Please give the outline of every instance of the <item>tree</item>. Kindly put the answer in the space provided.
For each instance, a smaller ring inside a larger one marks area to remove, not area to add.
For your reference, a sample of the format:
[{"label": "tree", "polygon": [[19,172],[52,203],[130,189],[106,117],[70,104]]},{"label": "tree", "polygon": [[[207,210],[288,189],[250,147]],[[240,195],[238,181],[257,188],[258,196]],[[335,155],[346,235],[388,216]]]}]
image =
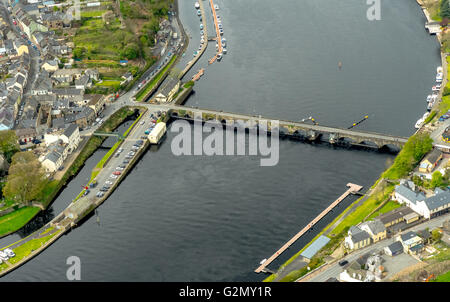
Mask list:
[{"label": "tree", "polygon": [[440,14],[442,18],[450,18],[450,11],[449,0],[442,0],[440,8]]},{"label": "tree", "polygon": [[5,156],[7,158],[8,162],[11,162],[11,159],[14,154],[18,151],[19,151],[18,139],[15,133],[15,131],[11,130],[2,130],[4,131],[0,131],[0,152],[2,152]]},{"label": "tree", "polygon": [[83,48],[79,47],[76,47],[73,51],[73,56],[78,59],[81,59],[83,55],[84,52]]},{"label": "tree", "polygon": [[442,233],[437,229],[436,229],[432,231],[432,239],[435,243],[436,242],[440,241],[442,237]]},{"label": "tree", "polygon": [[48,180],[40,163],[35,155],[30,150],[25,152],[17,152],[12,158],[12,162],[9,171],[6,184],[3,189],[3,193],[6,198],[14,200],[20,203],[26,204],[36,199],[40,195]]},{"label": "tree", "polygon": [[430,184],[432,188],[434,188],[439,187],[443,185],[443,180],[444,178],[440,171],[435,171],[432,175],[431,183]]}]

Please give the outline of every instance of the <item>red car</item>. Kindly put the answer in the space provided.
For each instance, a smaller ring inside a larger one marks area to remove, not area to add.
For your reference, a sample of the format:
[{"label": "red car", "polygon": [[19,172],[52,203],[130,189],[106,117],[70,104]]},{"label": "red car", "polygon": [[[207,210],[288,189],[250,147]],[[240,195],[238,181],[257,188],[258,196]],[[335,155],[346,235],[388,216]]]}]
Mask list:
[{"label": "red car", "polygon": [[118,171],[114,171],[113,174],[115,175],[119,175],[122,173]]}]

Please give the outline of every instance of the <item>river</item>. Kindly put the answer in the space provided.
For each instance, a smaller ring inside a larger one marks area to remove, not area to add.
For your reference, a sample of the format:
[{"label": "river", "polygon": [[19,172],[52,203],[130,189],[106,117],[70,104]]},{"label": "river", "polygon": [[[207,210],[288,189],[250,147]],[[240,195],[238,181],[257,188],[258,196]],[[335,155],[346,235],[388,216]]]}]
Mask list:
[{"label": "river", "polygon": [[[82,281],[259,281],[265,277],[252,272],[263,258],[267,258],[347,189],[345,185],[350,182],[369,187],[394,158],[391,154],[307,144],[286,140],[280,141],[280,161],[275,167],[259,167],[259,157],[249,156],[174,156],[169,145],[174,134],[169,132],[161,148],[148,151],[111,197],[98,210],[98,219],[91,217],[29,262],[1,279],[7,281],[66,281],[66,258],[73,255],[81,258]],[[414,0],[383,1],[381,8],[381,21],[367,21],[365,1],[295,0],[274,1],[264,0],[217,0],[229,51],[220,62],[207,66],[214,52],[214,43],[210,44],[204,56],[185,78],[189,78],[201,67],[206,67],[205,74],[195,86],[195,93],[187,100],[187,105],[236,112],[261,114],[269,117],[296,120],[312,116],[321,124],[346,128],[366,115],[370,117],[357,128],[405,136],[413,134],[415,121],[425,112],[425,100],[434,82],[436,67],[440,65],[439,43],[424,30],[425,17]],[[180,16],[186,31],[193,36],[179,67],[183,67],[200,43],[199,22],[194,9],[194,0],[180,0]],[[77,195],[93,167],[106,150],[99,150],[87,162],[80,174],[70,182],[49,210],[58,213]],[[350,197],[270,266],[276,268],[296,252],[356,197]],[[1,239],[1,245],[19,239],[23,232]],[[208,0],[204,4],[210,14]]]}]

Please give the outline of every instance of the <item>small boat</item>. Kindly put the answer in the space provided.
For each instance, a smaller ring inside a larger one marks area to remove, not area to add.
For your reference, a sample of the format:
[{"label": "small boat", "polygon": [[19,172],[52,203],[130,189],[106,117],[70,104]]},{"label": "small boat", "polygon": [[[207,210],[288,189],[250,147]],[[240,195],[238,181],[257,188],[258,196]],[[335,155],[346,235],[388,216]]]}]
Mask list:
[{"label": "small boat", "polygon": [[421,127],[424,121],[424,120],[425,119],[421,118],[418,120],[417,121],[415,125],[415,128],[418,129]]},{"label": "small boat", "polygon": [[223,48],[222,52],[223,50],[223,54],[227,54],[227,49],[225,48]]},{"label": "small boat", "polygon": [[437,67],[437,73],[443,73],[443,69],[442,66],[438,66],[440,67]]},{"label": "small boat", "polygon": [[200,24],[200,29],[203,30],[203,24]]},{"label": "small boat", "polygon": [[222,55],[220,52],[217,56],[217,60],[220,61],[221,61],[222,57]]},{"label": "small boat", "polygon": [[441,83],[443,80],[443,73],[438,73],[436,76],[436,81],[437,83]]},{"label": "small boat", "polygon": [[222,38],[221,41],[222,43],[226,43],[227,39],[226,41],[226,38]]},{"label": "small boat", "polygon": [[434,104],[434,102],[429,102],[431,103],[428,103],[427,107],[427,111],[431,111],[432,108]]},{"label": "small boat", "polygon": [[432,86],[432,91],[439,91],[439,87],[438,89],[436,84],[435,86]]},{"label": "small boat", "polygon": [[[221,34],[222,36],[224,32],[223,29],[219,29],[220,36]],[[441,79],[441,81],[442,81],[442,80]]]},{"label": "small boat", "polygon": [[193,55],[194,57],[197,56],[198,52],[199,51],[194,51]]},{"label": "small boat", "polygon": [[426,101],[429,102],[432,100],[432,95],[428,95]]},{"label": "small boat", "polygon": [[214,8],[215,10],[219,10],[219,6],[216,4],[215,3]]},{"label": "small boat", "polygon": [[200,16],[201,16],[201,10],[197,10],[197,15]]},{"label": "small boat", "polygon": [[199,2],[195,2],[194,8],[195,7],[197,9],[201,8],[200,7],[200,6]]}]

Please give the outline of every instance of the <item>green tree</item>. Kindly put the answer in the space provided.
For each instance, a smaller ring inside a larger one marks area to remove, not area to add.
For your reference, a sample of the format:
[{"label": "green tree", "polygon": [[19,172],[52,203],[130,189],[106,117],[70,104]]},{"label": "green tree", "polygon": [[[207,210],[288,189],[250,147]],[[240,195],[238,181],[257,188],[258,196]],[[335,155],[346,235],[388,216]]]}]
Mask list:
[{"label": "green tree", "polygon": [[73,56],[78,59],[81,59],[83,57],[84,49],[80,47],[76,47],[73,51]]},{"label": "green tree", "polygon": [[430,184],[432,188],[441,187],[443,184],[444,177],[443,176],[439,171],[435,171],[432,175],[431,183]]},{"label": "green tree", "polygon": [[442,18],[450,18],[450,11],[449,0],[442,0],[440,8],[440,14]]},{"label": "green tree", "polygon": [[0,131],[0,152],[4,154],[9,163],[10,161],[11,163],[11,159],[14,154],[18,151],[19,151],[18,139],[16,135],[14,130],[2,130],[4,131]]},{"label": "green tree", "polygon": [[442,237],[442,233],[437,229],[436,229],[434,230],[433,230],[431,234],[432,234],[432,239],[435,243],[436,242],[440,241]]},{"label": "green tree", "polygon": [[3,188],[3,193],[6,198],[17,201],[17,202],[26,204],[36,199],[40,194],[47,183],[48,182],[41,164],[35,155],[30,150],[25,152],[17,152],[12,158],[12,162],[9,171],[6,184]]}]

